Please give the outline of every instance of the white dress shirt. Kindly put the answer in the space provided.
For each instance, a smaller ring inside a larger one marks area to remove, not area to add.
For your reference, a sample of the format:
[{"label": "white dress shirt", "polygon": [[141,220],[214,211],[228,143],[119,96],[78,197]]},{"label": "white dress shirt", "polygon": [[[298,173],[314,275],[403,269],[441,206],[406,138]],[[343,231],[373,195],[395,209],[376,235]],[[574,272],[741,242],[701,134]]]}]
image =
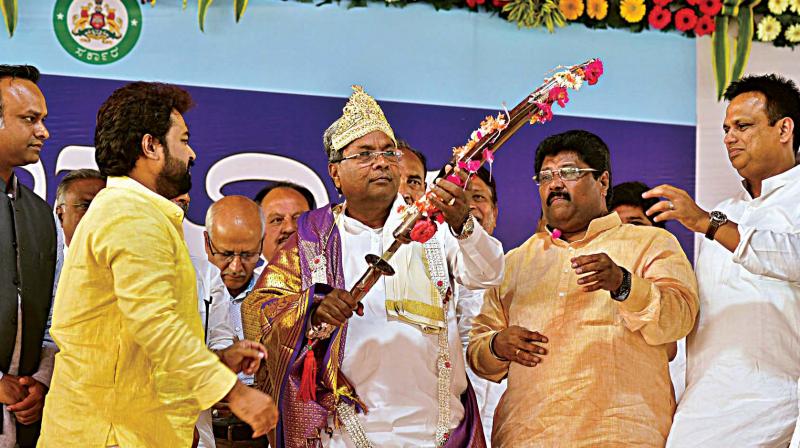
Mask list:
[{"label": "white dress shirt", "polygon": [[715,208],[739,225],[740,243],[733,254],[716,242],[704,239],[700,246],[696,268],[701,304],[696,328],[687,339],[687,388],[677,410],[667,445],[674,448],[697,447],[785,447],[789,444],[798,415],[797,381],[800,376],[800,205],[800,166],[763,181],[761,197],[754,199],[744,190]]},{"label": "white dress shirt", "polygon": [[[205,258],[192,256],[191,260],[197,276],[198,308],[200,316],[205,332],[208,349],[215,350],[225,349],[234,343],[234,333],[230,324],[229,313],[229,294],[221,278],[219,269]],[[211,410],[207,409],[200,414],[196,426],[200,437],[199,448],[212,448],[216,447],[213,432]],[[206,310],[208,310],[208,320],[206,321]]]},{"label": "white dress shirt", "polygon": [[[385,282],[380,279],[362,301],[365,315],[361,317],[354,315],[349,321],[342,372],[352,383],[369,410],[368,414],[357,414],[371,443],[381,447],[434,447],[436,426],[439,411],[437,395],[437,371],[438,335],[423,333],[418,327],[387,316]],[[451,279],[475,289],[488,288],[501,282],[504,263],[502,244],[487,234],[480,225],[476,225],[473,235],[459,242],[450,233],[448,225],[440,225],[437,237],[446,259]],[[364,258],[368,254],[380,254],[393,240],[392,233],[401,221],[396,208],[405,203],[399,195],[383,229],[373,229],[347,216],[341,216],[337,225],[342,240],[343,268],[346,290],[351,289],[367,268]],[[464,410],[460,398],[466,387],[465,363],[456,322],[454,306],[451,300],[448,313],[448,329],[451,365],[450,428],[456,428],[463,418]],[[355,447],[343,430],[336,430],[327,447]]]}]

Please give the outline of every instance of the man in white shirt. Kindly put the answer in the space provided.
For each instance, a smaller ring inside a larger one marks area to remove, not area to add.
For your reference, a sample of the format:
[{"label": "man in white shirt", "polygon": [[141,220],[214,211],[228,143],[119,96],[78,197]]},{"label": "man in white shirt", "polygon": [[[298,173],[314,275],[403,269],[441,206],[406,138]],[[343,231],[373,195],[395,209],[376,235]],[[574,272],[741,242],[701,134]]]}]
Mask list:
[{"label": "man in white shirt", "polygon": [[[493,235],[497,222],[498,212],[496,186],[495,180],[488,169],[482,166],[470,179],[467,185],[466,196],[472,215],[489,235]],[[467,372],[476,396],[487,447],[491,448],[491,437],[495,410],[507,386],[507,382],[504,378],[498,384],[476,375],[468,366]],[[455,301],[459,332],[465,353],[469,340],[469,333],[472,328],[473,320],[480,312],[484,302],[484,289],[477,289],[471,290],[459,284],[456,288],[457,292]]]},{"label": "man in white shirt", "polygon": [[701,309],[696,327],[687,339],[687,381],[686,390],[676,412],[667,446],[678,448],[693,447],[784,447],[789,444],[798,414],[797,380],[800,374],[800,236],[798,224],[800,220],[800,169],[795,162],[800,139],[800,92],[792,81],[773,75],[746,77],[731,84],[724,94],[729,103],[723,125],[725,145],[732,165],[743,179],[743,188],[733,197],[721,203],[710,213],[702,209],[683,191],[668,185],[658,186],[643,196],[666,198],[648,210],[648,215],[659,213],[655,221],[676,220],[689,229],[707,236],[700,245],[696,271],[700,291]]},{"label": "man in white shirt", "polygon": [[[379,278],[358,304],[349,292],[367,269],[366,254],[381,254],[394,242],[393,232],[403,220],[404,198],[398,194],[401,151],[396,148],[395,137],[378,104],[357,85],[341,116],[323,135],[332,181],[345,197],[345,204],[318,209],[300,216],[297,233],[285,243],[263,274],[266,284],[245,300],[244,311],[246,337],[267,342],[270,363],[266,368],[263,386],[279,395],[280,425],[270,436],[270,444],[278,448],[300,448],[320,443],[334,448],[362,446],[400,447],[405,446],[483,447],[484,442],[473,394],[469,393],[462,348],[458,335],[451,291],[456,281],[475,289],[491,287],[500,281],[504,264],[501,244],[476,224],[468,209],[462,188],[444,180],[432,189],[431,203],[444,214],[441,227],[427,226],[429,239],[423,244],[416,240],[399,248],[389,262],[396,274]],[[312,339],[319,341],[309,350]]]},{"label": "man in white shirt", "polygon": [[[244,340],[241,318],[241,303],[252,290],[257,279],[254,272],[262,251],[264,237],[265,219],[260,207],[253,201],[243,196],[227,196],[214,203],[208,208],[206,216],[205,246],[208,260],[220,270],[222,279],[229,295],[229,316],[236,340]],[[239,378],[246,385],[253,385],[253,376],[240,373]]]}]

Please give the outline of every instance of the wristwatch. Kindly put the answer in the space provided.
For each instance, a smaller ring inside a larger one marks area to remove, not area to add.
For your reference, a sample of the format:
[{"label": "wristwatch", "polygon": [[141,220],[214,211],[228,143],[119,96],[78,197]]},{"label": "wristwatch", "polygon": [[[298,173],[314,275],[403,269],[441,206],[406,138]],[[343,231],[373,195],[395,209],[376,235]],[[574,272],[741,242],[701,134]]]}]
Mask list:
[{"label": "wristwatch", "polygon": [[621,271],[622,269],[623,276],[621,284],[619,288],[615,291],[611,291],[611,298],[616,301],[621,302],[625,301],[629,296],[631,291],[632,281],[631,273],[627,270],[620,266]]},{"label": "wristwatch", "polygon": [[471,236],[474,230],[475,220],[471,212],[469,212],[465,221],[462,226],[462,230],[459,235],[455,235],[457,240],[463,240]]},{"label": "wristwatch", "polygon": [[719,211],[712,211],[710,214],[710,222],[705,237],[710,240],[714,240],[715,233],[716,233],[719,227],[725,225],[728,221],[727,216],[723,213]]}]

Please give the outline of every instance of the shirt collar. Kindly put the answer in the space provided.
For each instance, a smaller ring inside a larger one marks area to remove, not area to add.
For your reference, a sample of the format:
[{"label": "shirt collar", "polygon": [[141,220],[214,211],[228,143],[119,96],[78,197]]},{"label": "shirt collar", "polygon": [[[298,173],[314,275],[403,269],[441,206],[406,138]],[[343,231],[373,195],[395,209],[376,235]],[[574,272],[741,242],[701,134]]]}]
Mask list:
[{"label": "shirt collar", "polygon": [[[789,183],[800,181],[800,165],[796,165],[792,168],[762,181],[761,193],[760,197],[766,196]],[[746,192],[748,198],[753,199],[748,188],[747,180],[743,180],[742,185]]]},{"label": "shirt collar", "polygon": [[139,182],[127,176],[112,176],[107,178],[107,188],[119,188],[127,190],[140,195],[148,199],[160,211],[178,228],[182,228],[183,214],[181,207],[164,197],[147,188]]},{"label": "shirt collar", "polygon": [[18,196],[18,180],[13,171],[12,172],[7,185],[4,180],[0,177],[0,190],[5,194],[14,199]]},{"label": "shirt collar", "polygon": [[233,299],[234,302],[236,302],[244,300],[251,291],[253,290],[256,283],[257,279],[255,275],[252,275],[250,280],[246,288],[235,297]]},{"label": "shirt collar", "polygon": [[549,228],[547,228],[547,232],[551,240],[555,242],[556,244],[566,246],[578,244],[584,244],[591,241],[600,234],[606,231],[620,226],[622,222],[619,216],[615,211],[604,216],[596,218],[591,221],[583,238],[579,240],[569,243],[560,239],[554,239]]}]

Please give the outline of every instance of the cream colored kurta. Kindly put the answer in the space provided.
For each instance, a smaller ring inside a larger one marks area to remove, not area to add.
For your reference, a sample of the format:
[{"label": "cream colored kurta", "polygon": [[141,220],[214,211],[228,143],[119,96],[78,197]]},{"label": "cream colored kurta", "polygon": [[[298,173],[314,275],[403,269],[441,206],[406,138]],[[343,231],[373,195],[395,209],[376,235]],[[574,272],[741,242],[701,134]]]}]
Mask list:
[{"label": "cream colored kurta", "polygon": [[198,309],[195,275],[182,234],[182,212],[179,207],[130,178],[110,177],[106,188],[99,193],[77,229],[62,271],[55,301],[51,333],[60,350],[56,357],[55,369],[44,411],[40,447],[186,447],[191,445],[194,424],[199,412],[223,398],[236,382],[236,375],[205,347]]},{"label": "cream colored kurta", "polygon": [[[497,408],[492,437],[492,445],[500,447],[664,447],[675,406],[669,373],[666,344],[684,336],[692,329],[698,310],[697,285],[690,265],[675,237],[662,229],[621,224],[617,213],[592,220],[584,239],[569,244],[545,232],[537,233],[521,246],[506,255],[506,273],[500,287],[487,291],[481,314],[475,318],[468,351],[469,364],[479,375],[497,381],[508,375],[508,387]],[[626,302],[615,302],[604,289],[587,294],[580,289],[570,258],[601,252],[607,253],[613,261],[632,272],[632,290]],[[546,335],[548,354],[536,368],[499,361],[488,351],[491,334],[512,325],[519,325]]]}]

